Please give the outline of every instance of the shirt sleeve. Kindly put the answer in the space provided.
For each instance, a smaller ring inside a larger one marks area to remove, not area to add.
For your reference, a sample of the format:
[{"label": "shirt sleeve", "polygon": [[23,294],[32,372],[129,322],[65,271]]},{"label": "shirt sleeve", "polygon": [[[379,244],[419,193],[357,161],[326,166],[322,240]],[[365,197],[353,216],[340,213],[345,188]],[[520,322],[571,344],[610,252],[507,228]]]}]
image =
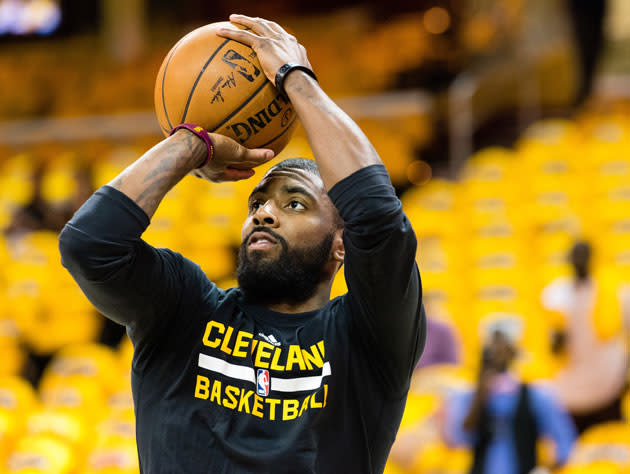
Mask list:
[{"label": "shirt sleeve", "polygon": [[361,169],[339,182],[329,191],[329,195],[344,221],[345,275],[348,291],[345,300],[353,319],[354,328],[360,339],[369,362],[379,374],[382,380],[395,394],[400,395],[408,389],[410,377],[422,351],[426,329],[424,310],[421,301],[421,283],[415,259],[417,243],[415,235],[390,182],[386,169],[381,165],[373,165]]},{"label": "shirt sleeve", "polygon": [[564,464],[568,459],[577,436],[575,427],[571,418],[567,411],[561,406],[548,390],[538,387],[531,390],[531,404],[540,434],[553,440],[555,444],[556,463],[560,465]]},{"label": "shirt sleeve", "polygon": [[139,206],[124,194],[110,186],[104,186],[95,192],[66,225],[60,234],[59,245],[63,264],[95,307],[106,316],[116,322],[127,326],[131,337],[134,341],[162,330],[175,315],[200,305],[204,294],[214,288],[198,265],[169,250],[154,248],[141,239],[141,235],[149,224],[149,218]]},{"label": "shirt sleeve", "polygon": [[476,437],[475,432],[464,430],[464,422],[470,410],[474,396],[473,392],[454,392],[448,399],[445,411],[444,436],[447,442],[453,446],[471,446],[475,443]]}]

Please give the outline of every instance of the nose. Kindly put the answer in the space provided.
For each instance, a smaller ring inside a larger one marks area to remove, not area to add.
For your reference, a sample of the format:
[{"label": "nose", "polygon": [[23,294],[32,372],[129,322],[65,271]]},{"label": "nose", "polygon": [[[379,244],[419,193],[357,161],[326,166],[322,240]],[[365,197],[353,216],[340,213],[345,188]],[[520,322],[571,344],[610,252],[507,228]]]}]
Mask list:
[{"label": "nose", "polygon": [[260,206],[256,211],[253,216],[253,221],[254,225],[259,226],[263,225],[271,227],[278,227],[278,220],[274,212],[273,206],[270,200],[265,203],[265,204]]}]

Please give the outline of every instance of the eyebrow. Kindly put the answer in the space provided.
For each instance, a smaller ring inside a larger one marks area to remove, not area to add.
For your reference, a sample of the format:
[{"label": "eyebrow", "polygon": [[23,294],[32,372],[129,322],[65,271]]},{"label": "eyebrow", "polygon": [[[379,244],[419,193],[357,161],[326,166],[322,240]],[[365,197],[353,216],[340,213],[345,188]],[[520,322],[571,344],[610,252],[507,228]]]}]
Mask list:
[{"label": "eyebrow", "polygon": [[[315,196],[305,188],[301,186],[295,185],[284,185],[281,189],[284,193],[291,194],[301,194],[313,201],[317,201],[316,200]],[[263,193],[267,190],[269,182],[254,188],[250,194],[249,199],[253,196],[258,193]]]},{"label": "eyebrow", "polygon": [[286,192],[288,194],[302,194],[304,195],[311,200],[315,201],[316,199],[313,195],[312,193],[311,193],[303,187],[295,185],[289,186],[290,185],[285,185],[282,187],[282,191]]}]

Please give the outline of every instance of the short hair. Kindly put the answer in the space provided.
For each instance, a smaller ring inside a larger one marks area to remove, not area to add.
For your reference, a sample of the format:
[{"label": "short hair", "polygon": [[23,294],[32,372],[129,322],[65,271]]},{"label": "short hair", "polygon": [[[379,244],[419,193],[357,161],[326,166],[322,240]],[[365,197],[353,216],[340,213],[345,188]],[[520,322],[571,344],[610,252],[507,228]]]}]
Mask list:
[{"label": "short hair", "polygon": [[319,177],[320,175],[318,167],[315,161],[310,159],[299,157],[294,158],[289,158],[282,161],[274,165],[267,173],[270,173],[277,170],[294,169],[298,169],[312,173]]}]

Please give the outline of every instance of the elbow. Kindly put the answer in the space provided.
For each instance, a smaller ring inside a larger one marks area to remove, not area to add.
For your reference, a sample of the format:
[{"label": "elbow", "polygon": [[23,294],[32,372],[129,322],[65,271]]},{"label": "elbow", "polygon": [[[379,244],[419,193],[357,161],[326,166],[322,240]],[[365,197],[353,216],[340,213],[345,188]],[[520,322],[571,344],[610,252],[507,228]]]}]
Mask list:
[{"label": "elbow", "polygon": [[66,224],[59,235],[58,242],[62,265],[72,273],[80,267],[82,251],[82,246],[80,241],[75,234],[76,231]]},{"label": "elbow", "polygon": [[62,264],[75,279],[79,278],[90,281],[98,281],[105,280],[125,266],[133,256],[133,245],[127,242],[115,242],[106,240],[97,236],[93,236],[70,224],[66,224],[60,234],[58,241]]}]

